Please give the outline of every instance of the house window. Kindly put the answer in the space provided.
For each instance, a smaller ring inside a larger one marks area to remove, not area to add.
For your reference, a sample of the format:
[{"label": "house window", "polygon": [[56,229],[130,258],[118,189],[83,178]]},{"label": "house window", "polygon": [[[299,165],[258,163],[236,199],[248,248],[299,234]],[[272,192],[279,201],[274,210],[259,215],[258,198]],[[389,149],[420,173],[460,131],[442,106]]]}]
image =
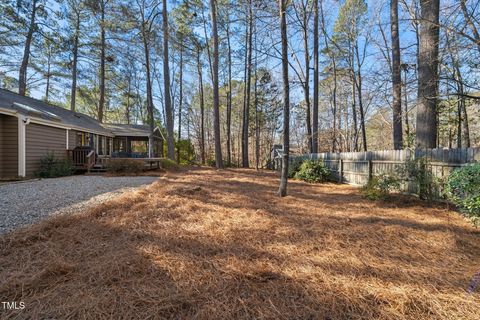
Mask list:
[{"label": "house window", "polygon": [[114,152],[125,152],[125,141],[122,139],[115,139],[113,143],[113,148]]},{"label": "house window", "polygon": [[90,144],[90,135],[83,132],[77,132],[76,137],[76,146],[89,146]]},{"label": "house window", "polygon": [[77,131],[76,136],[75,146],[82,146],[83,144],[83,134],[79,132],[78,133]]},{"label": "house window", "polygon": [[92,139],[91,134],[84,133],[85,137],[85,141],[83,145],[84,146],[92,146]]},{"label": "house window", "polygon": [[137,141],[133,140],[135,141],[131,141],[131,146],[132,152],[140,153],[144,153],[148,151],[148,142],[146,141]]}]

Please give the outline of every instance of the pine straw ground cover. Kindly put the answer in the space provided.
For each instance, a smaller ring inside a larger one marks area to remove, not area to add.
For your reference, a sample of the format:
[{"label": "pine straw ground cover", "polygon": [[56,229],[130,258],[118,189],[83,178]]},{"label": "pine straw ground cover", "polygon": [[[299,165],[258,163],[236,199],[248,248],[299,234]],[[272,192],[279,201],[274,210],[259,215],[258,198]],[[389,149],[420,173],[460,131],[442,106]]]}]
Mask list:
[{"label": "pine straw ground cover", "polygon": [[480,289],[469,294],[466,290],[473,276],[480,271],[480,231],[472,227],[456,213],[441,207],[430,207],[411,198],[403,198],[387,203],[369,201],[362,198],[357,190],[349,186],[332,184],[310,185],[299,182],[291,182],[288,197],[281,199],[275,196],[278,180],[276,173],[235,170],[192,169],[184,172],[168,173],[152,186],[120,197],[78,215],[58,217],[0,238],[0,301],[25,301],[26,309],[19,311],[0,310],[0,318],[61,319],[387,319],[480,319]]}]

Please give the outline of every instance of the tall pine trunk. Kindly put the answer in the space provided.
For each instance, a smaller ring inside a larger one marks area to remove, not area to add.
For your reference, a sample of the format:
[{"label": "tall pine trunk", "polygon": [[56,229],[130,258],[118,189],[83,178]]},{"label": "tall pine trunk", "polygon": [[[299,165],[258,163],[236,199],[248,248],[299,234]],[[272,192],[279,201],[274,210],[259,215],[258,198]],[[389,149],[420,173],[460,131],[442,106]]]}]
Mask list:
[{"label": "tall pine trunk", "polygon": [[253,33],[253,14],[252,7],[253,5],[252,0],[250,0],[248,6],[248,45],[247,50],[248,54],[247,58],[247,62],[246,87],[246,100],[244,106],[243,122],[242,131],[242,165],[245,169],[249,167],[249,122],[251,95],[251,83],[252,61],[252,55]]},{"label": "tall pine trunk", "polygon": [[416,137],[416,146],[419,148],[436,148],[437,144],[437,109],[438,83],[439,29],[439,0],[420,0],[421,12],[421,18],[419,40],[418,73],[418,95]]},{"label": "tall pine trunk", "polygon": [[215,159],[217,168],[222,168],[223,164],[221,147],[220,124],[220,113],[219,109],[220,105],[219,98],[219,44],[217,22],[217,15],[216,0],[210,0],[210,7],[212,24],[213,42],[213,66],[212,70],[213,74],[213,98],[214,120],[214,127]]},{"label": "tall pine trunk", "polygon": [[226,123],[227,127],[227,139],[226,143],[227,147],[227,163],[229,167],[232,161],[231,156],[232,158],[231,135],[231,124],[232,102],[232,51],[230,39],[230,22],[228,20],[226,30],[227,36],[228,58],[228,84],[227,107]]},{"label": "tall pine trunk", "polygon": [[175,156],[174,141],[174,131],[173,114],[171,98],[170,78],[169,57],[169,30],[168,21],[167,0],[163,0],[162,16],[163,20],[163,65],[164,87],[164,100],[166,117],[167,137],[167,156],[170,160],[174,160]]},{"label": "tall pine trunk", "polygon": [[255,33],[255,45],[254,80],[254,99],[255,121],[255,166],[256,170],[259,170],[260,162],[260,129],[258,103],[258,60],[257,35],[256,22],[254,27]]},{"label": "tall pine trunk", "polygon": [[150,57],[148,43],[144,40],[144,45],[146,73],[147,99],[147,106],[148,120],[150,132],[149,137],[149,157],[153,157],[153,147],[154,141],[153,134],[155,126],[154,111],[153,103],[152,86],[150,66]]},{"label": "tall pine trunk", "polygon": [[402,67],[404,71],[404,102],[405,122],[405,127],[406,141],[406,145],[409,149],[411,147],[411,143],[410,132],[411,132],[410,128],[409,113],[408,101],[407,82],[407,76],[408,64],[403,64]]},{"label": "tall pine trunk", "polygon": [[278,193],[279,197],[285,197],[287,194],[288,172],[289,160],[289,132],[290,110],[290,97],[288,69],[289,69],[288,56],[287,30],[286,17],[286,0],[278,0],[279,2],[280,29],[281,33],[282,70],[283,88],[283,145],[282,166],[280,182]]},{"label": "tall pine trunk", "polygon": [[201,135],[200,140],[200,144],[201,162],[203,166],[206,162],[205,149],[205,124],[204,97],[203,76],[202,67],[200,58],[201,52],[200,48],[197,48],[197,66],[199,81],[200,108],[201,116],[201,123],[200,133]]},{"label": "tall pine trunk", "polygon": [[148,30],[146,30],[146,25],[145,20],[142,14],[142,23],[141,34],[144,48],[146,75],[147,106],[148,121],[149,127],[150,132],[149,133],[148,154],[150,158],[154,157],[154,147],[153,149],[154,141],[154,137],[153,137],[155,125],[154,113],[153,98],[152,87],[150,57],[150,51],[148,35]]},{"label": "tall pine trunk", "polygon": [[398,20],[398,0],[391,0],[391,6],[390,10],[391,24],[392,52],[392,78],[393,100],[393,135],[394,149],[399,150],[403,148],[403,139],[402,116],[402,103],[401,99],[402,95],[401,82],[401,71],[400,67],[401,63],[400,50],[399,25]]},{"label": "tall pine trunk", "polygon": [[33,34],[35,29],[36,18],[37,6],[37,0],[33,0],[32,5],[32,12],[30,18],[30,22],[28,31],[25,43],[23,56],[22,61],[19,72],[19,94],[23,96],[27,95],[26,94],[26,90],[27,72],[29,62],[30,52],[31,43],[33,38]]},{"label": "tall pine trunk", "polygon": [[75,112],[76,107],[76,103],[77,81],[77,76],[78,54],[79,41],[80,25],[80,13],[76,11],[75,31],[73,44],[73,48],[72,75],[71,93],[70,102],[70,110]]},{"label": "tall pine trunk", "polygon": [[132,87],[131,80],[131,73],[129,73],[128,77],[127,94],[127,98],[125,110],[125,119],[127,124],[130,124],[130,120],[131,116],[130,117],[131,109],[131,104],[130,99],[131,101],[131,92],[132,90],[131,85]]},{"label": "tall pine trunk", "polygon": [[207,21],[205,16],[203,3],[202,2],[202,7],[201,9],[203,26],[204,36],[205,46],[207,53],[207,58],[209,66],[209,73],[213,83],[213,68],[211,54],[210,46],[210,42],[207,31]]},{"label": "tall pine trunk", "polygon": [[[332,100],[333,108],[332,112],[333,116],[333,131],[332,152],[336,152],[337,150],[337,109],[338,111],[337,104],[337,85],[338,87],[337,79],[337,75],[336,60],[334,56],[332,60],[333,66],[333,85]],[[341,130],[341,117],[339,117],[339,127]]]},{"label": "tall pine trunk", "polygon": [[329,39],[325,23],[325,17],[323,7],[323,0],[320,0],[319,7],[320,5],[320,14],[322,25],[322,32],[324,36],[325,47],[327,51],[332,63],[333,73],[333,78],[332,101],[332,108],[333,122],[332,127],[333,131],[332,136],[332,152],[336,152],[337,148],[337,109],[338,111],[337,104],[337,89],[338,85],[337,80],[337,68],[336,59],[335,55],[331,52],[329,45]]},{"label": "tall pine trunk", "polygon": [[358,125],[356,105],[357,105],[356,98],[356,80],[354,72],[352,66],[352,72],[351,76],[352,82],[352,109],[353,129],[353,149],[354,153],[359,151],[358,146]]},{"label": "tall pine trunk", "polygon": [[308,37],[309,37],[308,29],[307,14],[307,8],[308,4],[304,6],[303,15],[303,36],[304,48],[305,70],[304,97],[306,105],[306,123],[308,140],[309,152],[313,154],[312,128],[311,121],[311,113],[310,90],[310,57]]},{"label": "tall pine trunk", "polygon": [[47,46],[49,47],[46,48],[47,62],[46,60],[47,67],[47,71],[45,75],[46,79],[45,92],[45,100],[48,104],[49,101],[50,93],[50,84],[52,75],[51,71],[51,67],[52,61],[51,63],[52,58],[52,54],[51,47],[50,43],[47,42]]},{"label": "tall pine trunk", "polygon": [[182,116],[183,94],[183,47],[181,47],[180,52],[180,63],[179,67],[180,71],[179,80],[179,99],[178,120],[178,137],[177,156],[177,163],[181,164],[180,163],[180,148],[182,121]]},{"label": "tall pine trunk", "polygon": [[314,8],[314,22],[313,57],[314,61],[313,88],[313,108],[312,117],[313,115],[312,124],[312,153],[318,153],[318,120],[319,98],[319,35],[319,17],[318,0],[314,0],[313,4]]},{"label": "tall pine trunk", "polygon": [[[457,78],[458,104],[458,148],[464,147],[469,148],[471,147],[469,128],[467,111],[466,106],[466,102],[465,95],[463,78],[461,68],[460,68],[458,59],[455,59],[454,63],[454,67],[456,71]],[[462,133],[463,135],[463,139],[465,142],[464,146],[462,143]]]},{"label": "tall pine trunk", "polygon": [[100,96],[99,99],[99,103],[97,113],[97,117],[98,121],[102,123],[104,119],[105,98],[106,64],[106,46],[105,15],[105,2],[101,0],[100,7],[101,12],[100,31],[100,79],[99,92]]},{"label": "tall pine trunk", "polygon": [[[249,38],[248,23],[248,16],[245,22],[245,47],[244,60],[243,81],[244,79],[243,86],[243,103],[242,116],[238,118],[242,120],[242,124],[239,128],[238,143],[239,147],[237,150],[237,158],[241,157],[241,151],[243,147],[243,138],[244,124],[245,118],[244,120],[245,111],[247,107],[247,85],[246,87],[247,79],[248,57],[248,42]],[[240,166],[240,161],[237,160],[237,166]]]},{"label": "tall pine trunk", "polygon": [[367,141],[366,131],[365,116],[365,112],[363,102],[363,80],[361,70],[361,66],[358,45],[358,40],[355,46],[355,54],[357,61],[357,66],[358,70],[357,71],[358,77],[356,83],[357,86],[358,102],[360,116],[360,120],[362,137],[362,141],[363,151],[367,151],[368,150]]}]

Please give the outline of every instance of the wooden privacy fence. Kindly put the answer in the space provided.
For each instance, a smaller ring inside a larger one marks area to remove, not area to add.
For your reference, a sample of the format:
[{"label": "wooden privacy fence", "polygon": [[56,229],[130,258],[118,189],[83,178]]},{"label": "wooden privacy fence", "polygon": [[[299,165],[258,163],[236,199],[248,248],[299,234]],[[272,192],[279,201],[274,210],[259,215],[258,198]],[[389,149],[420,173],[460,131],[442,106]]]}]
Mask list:
[{"label": "wooden privacy fence", "polygon": [[[461,167],[480,160],[480,148],[466,148],[462,149],[453,149],[401,150],[371,151],[365,152],[323,153],[296,156],[290,157],[291,161],[295,161],[295,159],[305,159],[322,160],[331,171],[333,176],[338,182],[356,185],[365,185],[371,176],[383,174],[394,174],[400,166],[404,166],[408,160],[412,160],[422,158],[426,158],[433,175],[440,179],[444,179],[456,168]],[[405,192],[415,193],[415,187],[409,184],[402,187]]]}]

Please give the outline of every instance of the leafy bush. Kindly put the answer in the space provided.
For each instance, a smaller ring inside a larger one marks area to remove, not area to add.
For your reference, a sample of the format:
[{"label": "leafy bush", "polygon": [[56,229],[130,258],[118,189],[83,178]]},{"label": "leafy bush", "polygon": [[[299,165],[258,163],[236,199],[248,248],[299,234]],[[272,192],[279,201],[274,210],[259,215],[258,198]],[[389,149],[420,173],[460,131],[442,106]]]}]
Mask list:
[{"label": "leafy bush", "polygon": [[206,161],[206,165],[211,167],[215,167],[216,166],[216,162],[215,159],[207,159]]},{"label": "leafy bush", "polygon": [[[226,160],[227,159],[223,159],[223,168],[233,168],[238,167],[233,162],[229,164]],[[216,161],[213,157],[213,159],[207,159],[206,161],[206,165],[212,167],[216,168]]]},{"label": "leafy bush", "polygon": [[180,160],[179,163],[182,164],[186,165],[190,165],[195,163],[195,152],[194,147],[190,140],[182,140],[178,141],[175,141],[175,146],[177,158],[179,156]]},{"label": "leafy bush", "polygon": [[165,158],[164,158],[160,160],[160,167],[163,169],[167,169],[165,170],[172,169],[178,169],[178,167],[179,167],[177,163],[169,159]]},{"label": "leafy bush", "polygon": [[480,221],[480,163],[475,164],[470,166],[466,166],[453,171],[448,178],[446,185],[446,194],[449,199],[458,206],[460,210],[469,216],[475,218],[475,220]]},{"label": "leafy bush", "polygon": [[322,161],[314,160],[305,160],[300,166],[297,172],[295,173],[294,178],[297,179],[312,183],[325,182],[330,176],[330,170],[326,167]]},{"label": "leafy bush", "polygon": [[294,158],[292,159],[294,160],[290,161],[288,169],[288,177],[290,178],[294,178],[297,172],[299,172],[301,166],[305,159],[296,157],[298,158]]},{"label": "leafy bush", "polygon": [[35,175],[41,178],[50,178],[66,176],[72,175],[76,171],[69,159],[60,158],[56,156],[53,152],[49,152],[44,156],[40,160],[40,168]]},{"label": "leafy bush", "polygon": [[235,163],[232,161],[229,163],[225,160],[224,161],[224,168],[239,168],[239,166]]},{"label": "leafy bush", "polygon": [[145,165],[143,161],[139,161],[131,159],[113,159],[115,158],[108,160],[107,167],[107,171],[111,173],[132,174],[137,174],[143,172],[145,169]]},{"label": "leafy bush", "polygon": [[400,182],[398,178],[391,175],[382,174],[377,176],[373,176],[368,182],[362,189],[363,195],[370,200],[378,200],[382,199],[382,200],[386,199],[391,192],[400,189]]},{"label": "leafy bush", "polygon": [[414,182],[417,189],[417,193],[420,198],[426,200],[432,200],[438,192],[440,187],[440,182],[433,175],[429,166],[430,165],[428,159],[424,157],[416,159],[407,161],[404,166],[397,168],[397,175],[403,177],[404,180]]}]

